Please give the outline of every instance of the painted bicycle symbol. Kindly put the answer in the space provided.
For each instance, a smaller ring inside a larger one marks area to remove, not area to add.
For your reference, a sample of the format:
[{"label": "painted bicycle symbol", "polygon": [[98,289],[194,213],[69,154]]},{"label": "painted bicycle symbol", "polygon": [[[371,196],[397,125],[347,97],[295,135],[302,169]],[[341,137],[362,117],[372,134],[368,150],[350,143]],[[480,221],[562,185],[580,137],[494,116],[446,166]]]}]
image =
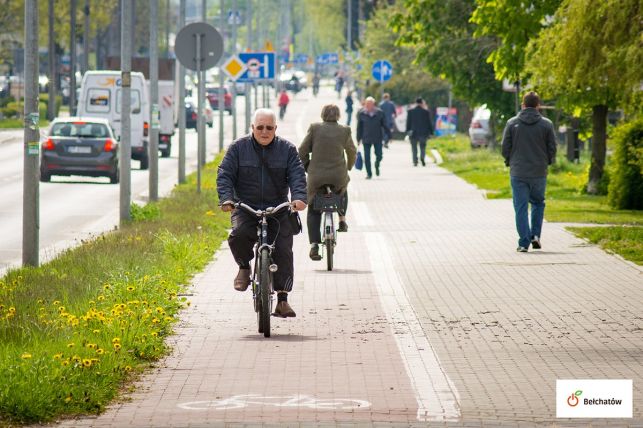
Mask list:
[{"label": "painted bicycle symbol", "polygon": [[368,401],[353,399],[319,399],[306,395],[276,396],[262,396],[258,394],[247,394],[243,395],[236,395],[229,398],[219,400],[199,401],[189,402],[178,404],[178,407],[187,410],[205,410],[209,409],[224,410],[243,408],[253,405],[261,406],[288,407],[296,407],[320,410],[351,410],[368,408],[372,405]]}]

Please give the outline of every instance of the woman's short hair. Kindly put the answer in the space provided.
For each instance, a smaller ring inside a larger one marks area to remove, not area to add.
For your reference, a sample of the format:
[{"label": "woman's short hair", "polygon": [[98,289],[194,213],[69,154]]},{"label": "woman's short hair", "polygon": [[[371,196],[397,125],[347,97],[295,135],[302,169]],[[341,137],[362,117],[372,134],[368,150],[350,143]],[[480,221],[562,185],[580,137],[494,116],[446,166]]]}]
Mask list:
[{"label": "woman's short hair", "polygon": [[321,117],[323,121],[328,122],[338,122],[340,115],[340,110],[338,106],[334,104],[328,104],[323,107],[321,113]]}]

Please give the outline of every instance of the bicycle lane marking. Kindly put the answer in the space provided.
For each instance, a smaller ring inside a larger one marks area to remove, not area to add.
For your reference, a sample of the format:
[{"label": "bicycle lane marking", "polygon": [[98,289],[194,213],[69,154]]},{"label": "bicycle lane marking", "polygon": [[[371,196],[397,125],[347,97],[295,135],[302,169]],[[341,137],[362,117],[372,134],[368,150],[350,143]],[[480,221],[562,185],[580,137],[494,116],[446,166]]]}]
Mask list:
[{"label": "bicycle lane marking", "polygon": [[[460,399],[456,388],[442,367],[438,357],[423,329],[409,300],[401,280],[395,270],[385,237],[382,233],[372,232],[364,232],[374,279],[382,307],[385,312],[408,376],[415,393],[418,405],[417,416],[418,421],[457,421],[460,417]],[[356,218],[361,218],[355,213]]]}]

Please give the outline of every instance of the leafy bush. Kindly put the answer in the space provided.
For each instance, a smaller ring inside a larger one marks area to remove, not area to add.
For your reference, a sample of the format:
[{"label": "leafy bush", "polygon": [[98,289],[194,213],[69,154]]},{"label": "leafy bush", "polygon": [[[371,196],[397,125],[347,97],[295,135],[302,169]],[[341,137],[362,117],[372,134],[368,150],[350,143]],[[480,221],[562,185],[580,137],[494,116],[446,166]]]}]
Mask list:
[{"label": "leafy bush", "polygon": [[611,206],[618,209],[643,209],[643,115],[614,129],[614,150],[610,170],[611,179],[608,189],[608,201]]},{"label": "leafy bush", "polygon": [[[62,104],[62,96],[58,95],[57,97],[56,95],[55,106],[55,116],[59,115],[60,108]],[[47,107],[49,99],[49,94],[45,93],[39,95],[40,100],[41,104],[44,103]],[[44,117],[46,116],[42,116],[40,117]]]}]

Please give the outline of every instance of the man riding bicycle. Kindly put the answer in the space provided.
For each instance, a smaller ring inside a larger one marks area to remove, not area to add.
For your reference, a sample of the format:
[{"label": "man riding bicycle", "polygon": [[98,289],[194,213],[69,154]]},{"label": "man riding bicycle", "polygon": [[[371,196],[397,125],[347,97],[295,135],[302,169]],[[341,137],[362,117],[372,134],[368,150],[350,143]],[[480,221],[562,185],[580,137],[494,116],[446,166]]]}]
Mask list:
[{"label": "man riding bicycle", "polygon": [[[349,229],[345,219],[347,204],[347,194],[346,189],[350,179],[348,173],[355,163],[356,155],[356,148],[351,136],[351,128],[339,124],[340,108],[332,103],[323,107],[321,114],[323,122],[311,124],[305,137],[299,148],[299,156],[306,167],[308,174],[308,202],[312,201],[315,196],[319,191],[323,191],[325,186],[331,186],[335,193],[342,195],[342,206],[339,212],[339,232],[345,232]],[[307,214],[307,226],[311,247],[309,256],[313,260],[320,260],[319,247],[321,240],[320,226],[321,222],[321,212],[316,210],[309,206]]]},{"label": "man riding bicycle", "polygon": [[[239,268],[238,274],[234,280],[234,288],[239,291],[245,291],[250,283],[250,263],[253,257],[253,247],[257,239],[257,219],[242,210],[233,210],[233,203],[240,201],[255,209],[265,209],[269,207],[275,207],[288,200],[288,192],[290,191],[294,211],[303,211],[306,207],[306,181],[305,172],[294,145],[286,140],[276,136],[276,115],[271,109],[257,109],[254,114],[252,124],[252,133],[233,142],[228,149],[218,169],[217,188],[222,211],[231,212],[232,230],[228,239],[229,247]],[[285,212],[269,221],[269,240],[276,240],[273,258],[278,267],[273,277],[273,287],[279,299],[274,314],[283,317],[292,317],[297,316],[287,301],[288,292],[292,291],[294,272],[292,247],[294,234],[299,233],[292,224],[289,218],[289,213]]]}]

